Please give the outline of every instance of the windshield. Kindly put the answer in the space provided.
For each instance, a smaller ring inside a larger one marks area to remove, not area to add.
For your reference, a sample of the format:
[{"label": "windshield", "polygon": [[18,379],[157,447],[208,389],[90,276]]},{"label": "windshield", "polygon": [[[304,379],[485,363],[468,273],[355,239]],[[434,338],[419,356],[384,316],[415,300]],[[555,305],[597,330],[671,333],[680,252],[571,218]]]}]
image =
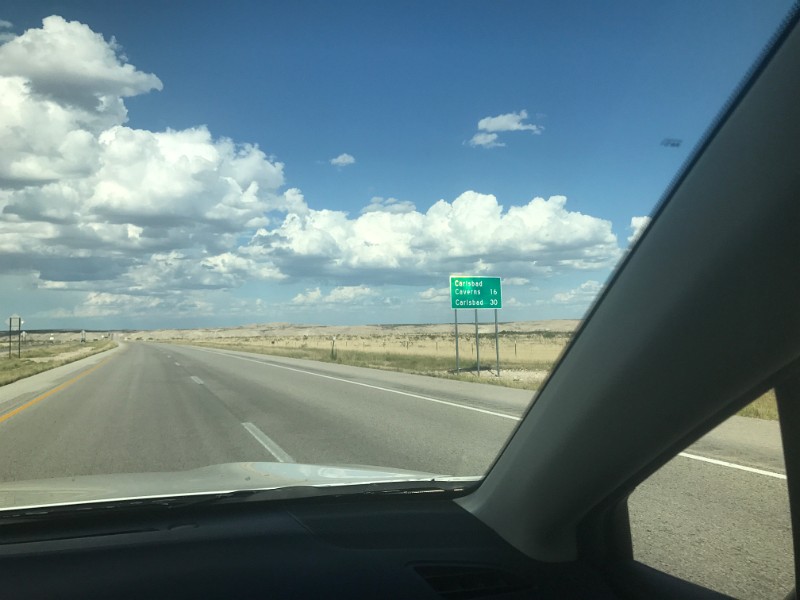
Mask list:
[{"label": "windshield", "polygon": [[0,20],[0,304],[6,312],[0,371],[0,504],[3,508],[133,497],[249,489],[479,480],[491,466],[614,268],[649,222],[652,209],[781,22],[791,2],[587,3],[582,6],[527,2],[239,3],[223,12],[212,2],[129,3],[32,1],[4,7]]}]

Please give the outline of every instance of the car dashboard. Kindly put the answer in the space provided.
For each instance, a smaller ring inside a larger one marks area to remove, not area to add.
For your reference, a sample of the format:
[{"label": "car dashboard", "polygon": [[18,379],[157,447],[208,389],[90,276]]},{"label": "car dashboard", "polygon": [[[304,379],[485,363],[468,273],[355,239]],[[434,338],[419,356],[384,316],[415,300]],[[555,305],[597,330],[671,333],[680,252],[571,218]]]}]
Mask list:
[{"label": "car dashboard", "polygon": [[254,598],[350,597],[391,598],[617,598],[598,572],[583,563],[545,563],[534,561],[506,543],[488,527],[452,501],[449,494],[413,494],[408,497],[348,497],[216,506],[158,507],[76,511],[72,519],[49,520],[46,516],[1,525],[0,563],[4,567],[4,598],[81,597],[143,598],[148,597],[193,598],[205,597]]}]

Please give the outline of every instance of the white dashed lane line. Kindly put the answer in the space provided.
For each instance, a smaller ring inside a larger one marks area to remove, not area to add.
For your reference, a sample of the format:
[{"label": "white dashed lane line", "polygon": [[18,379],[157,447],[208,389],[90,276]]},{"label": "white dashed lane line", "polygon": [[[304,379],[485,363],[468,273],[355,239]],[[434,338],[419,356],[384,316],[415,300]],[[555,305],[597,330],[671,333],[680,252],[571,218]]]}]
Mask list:
[{"label": "white dashed lane line", "polygon": [[250,434],[280,462],[289,463],[293,463],[294,459],[254,424],[249,422],[242,423],[242,425]]}]

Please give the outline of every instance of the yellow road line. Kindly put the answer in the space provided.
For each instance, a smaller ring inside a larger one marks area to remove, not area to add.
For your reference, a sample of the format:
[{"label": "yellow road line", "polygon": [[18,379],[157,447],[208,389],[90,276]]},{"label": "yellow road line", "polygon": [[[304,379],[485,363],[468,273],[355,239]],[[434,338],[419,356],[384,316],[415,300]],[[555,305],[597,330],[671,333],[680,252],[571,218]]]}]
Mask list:
[{"label": "yellow road line", "polygon": [[93,367],[83,372],[52,389],[44,393],[7,413],[0,416],[0,423],[4,422],[29,407],[66,388],[73,384],[82,378],[95,371],[101,367],[113,357],[107,357]]}]

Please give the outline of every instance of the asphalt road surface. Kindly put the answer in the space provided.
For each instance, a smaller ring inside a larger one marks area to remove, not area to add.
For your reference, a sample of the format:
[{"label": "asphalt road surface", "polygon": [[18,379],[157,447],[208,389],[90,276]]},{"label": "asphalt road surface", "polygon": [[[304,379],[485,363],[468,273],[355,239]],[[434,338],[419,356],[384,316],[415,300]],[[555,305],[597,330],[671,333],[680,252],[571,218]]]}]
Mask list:
[{"label": "asphalt road surface", "polygon": [[[513,430],[531,398],[528,391],[308,361],[183,346],[135,343],[0,389],[0,482],[95,474],[177,471],[227,462],[274,461],[322,464],[370,465],[445,474],[470,475],[485,473]],[[791,540],[787,493],[777,424],[736,417],[686,450],[641,486],[630,499],[635,556],[643,563],[741,598],[782,598],[792,586]]]}]

